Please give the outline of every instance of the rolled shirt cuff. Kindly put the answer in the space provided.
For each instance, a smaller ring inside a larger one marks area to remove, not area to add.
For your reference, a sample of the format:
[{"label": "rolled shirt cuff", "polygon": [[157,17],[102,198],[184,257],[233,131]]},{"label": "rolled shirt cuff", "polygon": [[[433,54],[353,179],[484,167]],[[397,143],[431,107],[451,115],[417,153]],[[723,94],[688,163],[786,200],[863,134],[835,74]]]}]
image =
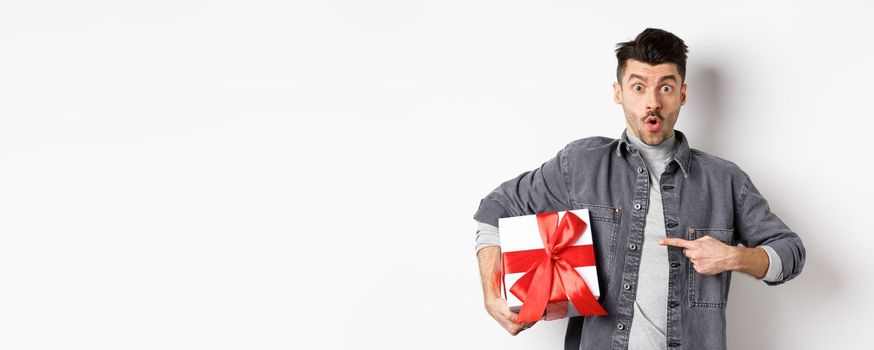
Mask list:
[{"label": "rolled shirt cuff", "polygon": [[481,222],[477,222],[476,237],[476,253],[483,248],[493,246],[500,246],[499,231],[498,227],[485,223]]},{"label": "rolled shirt cuff", "polygon": [[765,276],[764,276],[763,280],[767,282],[776,282],[782,280],[783,276],[783,272],[782,263],[780,258],[776,251],[772,248],[766,245],[758,246],[765,250],[769,258],[769,266]]}]

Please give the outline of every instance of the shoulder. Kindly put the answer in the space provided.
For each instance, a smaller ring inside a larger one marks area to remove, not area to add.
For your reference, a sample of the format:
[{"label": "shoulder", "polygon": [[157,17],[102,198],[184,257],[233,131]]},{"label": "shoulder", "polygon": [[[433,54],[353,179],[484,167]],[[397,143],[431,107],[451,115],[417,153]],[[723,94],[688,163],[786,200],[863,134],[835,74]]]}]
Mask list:
[{"label": "shoulder", "polygon": [[590,171],[603,168],[606,162],[610,162],[615,153],[619,140],[601,136],[593,136],[572,141],[566,145],[564,149],[558,154],[561,161],[561,166],[569,172]]},{"label": "shoulder", "polygon": [[721,177],[736,183],[744,183],[748,180],[748,176],[742,168],[735,163],[720,157],[694,148],[690,148],[693,165],[698,170],[711,177]]},{"label": "shoulder", "polygon": [[612,148],[615,148],[619,140],[602,136],[593,136],[572,141],[565,146],[565,151],[574,153],[581,152],[591,152],[608,151]]}]

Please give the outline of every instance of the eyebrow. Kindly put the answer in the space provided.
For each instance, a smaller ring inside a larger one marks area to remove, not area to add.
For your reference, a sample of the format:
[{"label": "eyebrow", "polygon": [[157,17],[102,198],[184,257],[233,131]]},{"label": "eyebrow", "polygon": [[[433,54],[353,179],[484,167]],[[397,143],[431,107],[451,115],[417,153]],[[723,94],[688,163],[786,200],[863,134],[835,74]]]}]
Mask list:
[{"label": "eyebrow", "polygon": [[[675,83],[679,82],[678,81],[677,77],[674,75],[669,75],[663,77],[659,79],[659,82],[663,82],[667,80],[671,80]],[[646,80],[642,76],[635,74],[632,73],[629,77],[629,81],[636,79],[640,80],[645,82]]]},{"label": "eyebrow", "polygon": [[673,75],[668,75],[670,76],[665,76],[660,79],[659,81],[662,82],[669,80],[671,80],[675,83],[679,82],[678,81],[677,78]]}]

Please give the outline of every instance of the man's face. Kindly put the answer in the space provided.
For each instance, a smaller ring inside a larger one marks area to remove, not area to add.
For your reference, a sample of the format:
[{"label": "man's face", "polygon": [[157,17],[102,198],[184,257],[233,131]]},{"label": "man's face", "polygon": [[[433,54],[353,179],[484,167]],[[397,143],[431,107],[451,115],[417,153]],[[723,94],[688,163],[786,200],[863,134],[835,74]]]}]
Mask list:
[{"label": "man's face", "polygon": [[628,130],[645,143],[649,145],[657,145],[670,138],[674,135],[674,128],[681,106],[685,104],[686,98],[686,84],[682,83],[676,64],[670,63],[651,65],[631,59],[627,61],[621,84],[614,83],[614,100],[617,104],[621,104],[625,115]]}]

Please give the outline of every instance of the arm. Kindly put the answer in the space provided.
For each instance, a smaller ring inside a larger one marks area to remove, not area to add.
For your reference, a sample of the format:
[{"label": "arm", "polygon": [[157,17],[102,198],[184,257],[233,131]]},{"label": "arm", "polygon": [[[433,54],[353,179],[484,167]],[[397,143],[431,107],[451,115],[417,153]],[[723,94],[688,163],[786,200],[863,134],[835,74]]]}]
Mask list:
[{"label": "arm", "polygon": [[766,282],[776,282],[782,280],[782,262],[779,256],[774,249],[766,245],[761,245],[754,248],[738,247],[734,247],[736,254],[730,269],[748,274],[758,279],[762,279]]},{"label": "arm", "polygon": [[744,173],[746,182],[741,191],[740,200],[736,211],[735,230],[739,237],[742,244],[747,247],[757,247],[766,251],[773,250],[775,258],[772,264],[779,265],[780,269],[774,271],[774,280],[764,279],[765,284],[776,285],[784,283],[800,274],[805,261],[806,251],[799,236],[788,227],[781,219],[771,212],[767,201],[753,184],[748,176]]},{"label": "arm", "polygon": [[[665,238],[660,241],[659,245],[668,245],[683,248],[683,255],[688,257],[697,273],[704,275],[712,275],[731,270],[746,273],[758,279],[765,278],[769,270],[770,262],[769,254],[765,248],[761,247],[751,248],[732,246],[723,243],[709,236],[705,236],[691,241],[678,238]],[[775,279],[770,280],[766,278],[766,283]]]},{"label": "arm", "polygon": [[731,247],[734,251],[732,262],[728,269],[732,270],[742,272],[752,276],[758,279],[764,278],[769,266],[769,257],[766,251],[759,247],[754,248],[738,247]]},{"label": "arm", "polygon": [[561,166],[566,148],[538,168],[521,174],[514,178],[503,183],[481,200],[479,208],[473,218],[479,222],[477,233],[477,254],[483,291],[484,303],[488,313],[513,336],[524,330],[521,324],[515,322],[517,314],[509,310],[506,300],[502,297],[500,288],[501,269],[500,265],[501,257],[498,234],[498,218],[532,214],[549,211],[564,210],[570,207],[566,176]]},{"label": "arm", "polygon": [[[691,241],[673,238],[664,239],[660,244],[681,247],[685,256],[689,258],[697,272],[704,275],[711,275],[730,270],[742,272],[762,280],[767,284],[772,285],[780,284],[794,277],[794,275],[784,279],[790,272],[799,273],[804,261],[805,251],[799,237],[786,226],[777,216],[770,212],[767,202],[750,181],[747,175],[736,208],[736,231],[745,247],[728,246],[708,236]],[[788,257],[793,266],[784,268],[783,257]],[[785,250],[781,255],[777,249]]]},{"label": "arm", "polygon": [[502,298],[500,290],[500,258],[501,252],[499,246],[491,246],[480,249],[477,255],[481,276],[485,307],[490,315],[503,327],[512,335],[516,335],[524,329],[521,324],[515,322],[518,315],[514,312],[510,311],[505,299]]},{"label": "arm", "polygon": [[521,174],[503,183],[481,200],[479,208],[473,217],[476,221],[498,227],[498,219],[504,217],[527,215],[551,211],[566,210],[570,208],[570,202],[566,177],[562,164],[565,160],[565,153],[568,148],[563,148],[556,156],[544,163],[538,168]]}]

